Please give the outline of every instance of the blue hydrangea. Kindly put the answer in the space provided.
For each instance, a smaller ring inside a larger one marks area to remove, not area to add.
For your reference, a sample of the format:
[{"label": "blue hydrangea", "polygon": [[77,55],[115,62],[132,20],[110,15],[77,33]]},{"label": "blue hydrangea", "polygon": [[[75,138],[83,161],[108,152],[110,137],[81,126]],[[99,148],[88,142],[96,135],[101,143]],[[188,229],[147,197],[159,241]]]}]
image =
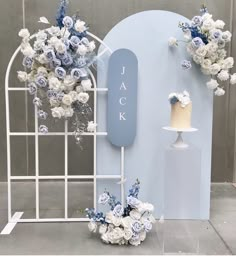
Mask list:
[{"label": "blue hydrangea", "polygon": [[188,70],[191,69],[192,66],[191,61],[185,60],[183,60],[181,64],[181,65],[184,70]]}]

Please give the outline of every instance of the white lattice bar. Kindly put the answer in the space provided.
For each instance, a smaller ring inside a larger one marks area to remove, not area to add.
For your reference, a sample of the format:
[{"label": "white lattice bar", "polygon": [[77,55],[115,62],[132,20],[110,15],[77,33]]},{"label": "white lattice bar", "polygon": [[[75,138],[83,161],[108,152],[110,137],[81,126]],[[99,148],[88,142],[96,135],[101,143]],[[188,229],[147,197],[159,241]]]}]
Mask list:
[{"label": "white lattice bar", "polygon": [[[11,91],[27,91],[30,89],[26,87],[9,87],[8,90]],[[103,92],[107,92],[108,90],[108,88],[92,88],[86,91],[92,91]]]},{"label": "white lattice bar", "polygon": [[[104,175],[67,175],[67,178],[70,180],[89,180],[89,179],[93,180],[95,176],[96,176],[96,179],[121,179],[121,175],[108,175],[104,174]],[[65,176],[63,175],[48,175],[40,176],[39,174],[38,179],[41,180],[64,180],[65,178]],[[36,176],[11,176],[10,179],[11,181],[18,180],[35,180],[36,178]]]},{"label": "white lattice bar", "polygon": [[[12,136],[34,136],[37,134],[34,132],[9,132],[9,135]],[[40,136],[63,136],[66,134],[63,132],[49,132],[46,134],[45,134],[38,132],[37,135]],[[93,132],[85,132],[80,135],[82,136],[94,136],[95,133]],[[96,132],[96,135],[99,136],[107,136],[107,132]],[[67,135],[69,136],[73,136],[75,135],[74,132],[68,132]]]},{"label": "white lattice bar", "polygon": [[65,168],[64,172],[65,178],[64,176],[65,184],[65,202],[65,219],[69,218],[68,217],[68,135],[67,137],[68,131],[68,122],[69,121],[65,120],[65,125],[64,144],[65,142],[64,149],[64,158]]},{"label": "white lattice bar", "polygon": [[69,219],[61,218],[41,218],[39,219],[33,218],[31,219],[20,219],[16,222],[19,223],[32,223],[37,222],[41,223],[52,222],[69,222],[67,221],[74,222],[87,222],[90,220],[87,218],[67,218]]}]

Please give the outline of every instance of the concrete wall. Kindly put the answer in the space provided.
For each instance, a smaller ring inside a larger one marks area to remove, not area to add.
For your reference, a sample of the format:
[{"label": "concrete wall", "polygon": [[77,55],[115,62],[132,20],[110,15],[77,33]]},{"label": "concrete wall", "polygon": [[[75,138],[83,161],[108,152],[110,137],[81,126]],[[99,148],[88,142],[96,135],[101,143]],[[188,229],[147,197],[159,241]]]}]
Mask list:
[{"label": "concrete wall", "polygon": [[[0,0],[0,32],[1,38],[0,57],[0,83],[1,81],[0,93],[0,180],[6,180],[6,149],[4,83],[4,76],[9,59],[13,52],[20,42],[17,35],[19,30],[25,25],[32,32],[37,31],[40,25],[37,21],[40,16],[45,16],[53,21],[59,0]],[[167,10],[175,12],[190,18],[198,13],[199,8],[203,1],[201,0],[180,0],[176,1],[166,0],[70,0],[71,4],[69,9],[71,14],[79,10],[81,17],[89,23],[91,32],[102,38],[106,35],[111,28],[121,20],[130,15],[141,11],[154,9]],[[235,118],[236,103],[235,99],[236,93],[234,86],[229,86],[225,96],[220,98],[215,98],[214,105],[213,143],[212,148],[212,181],[222,182],[233,180],[234,174]],[[44,137],[40,139],[40,174],[61,174],[63,171],[63,138],[46,138]],[[10,108],[12,116],[11,121],[12,131],[34,131],[33,113],[31,105],[31,98],[23,92],[12,92],[10,104]],[[16,137],[12,142],[12,171],[14,175],[29,175],[34,173],[34,142],[33,138]],[[85,139],[83,150],[75,146],[72,137],[69,144],[70,158],[69,174],[91,174],[93,163],[92,146],[92,139]],[[226,28],[234,32],[235,28],[234,23],[233,16],[236,11],[236,7],[233,0],[209,0],[204,2],[206,3],[211,13],[218,19],[222,19],[227,23]],[[11,82],[11,87],[20,85],[16,78],[15,71],[22,69],[20,57],[15,63],[12,71]],[[63,131],[63,124],[59,122],[54,122],[51,127],[51,131]],[[229,50],[235,58],[236,56],[236,45],[232,45]],[[144,30],[142,36],[148,36]],[[236,41],[236,32],[232,38]]]}]

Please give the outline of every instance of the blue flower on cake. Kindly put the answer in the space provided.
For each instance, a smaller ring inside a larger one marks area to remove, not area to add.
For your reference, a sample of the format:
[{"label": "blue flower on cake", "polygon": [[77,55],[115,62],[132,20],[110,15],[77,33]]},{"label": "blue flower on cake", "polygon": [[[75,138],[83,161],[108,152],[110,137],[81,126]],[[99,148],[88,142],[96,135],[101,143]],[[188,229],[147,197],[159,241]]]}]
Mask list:
[{"label": "blue flower on cake", "polygon": [[[227,57],[227,52],[225,49],[230,42],[232,37],[231,32],[227,31],[223,31],[225,25],[224,21],[220,20],[214,21],[211,14],[209,14],[207,9],[205,5],[203,5],[200,11],[201,15],[193,17],[190,23],[179,23],[179,27],[183,30],[184,36],[185,41],[170,37],[169,42],[169,46],[172,47],[178,46],[181,42],[185,42],[187,51],[190,55],[195,63],[199,65],[203,74],[211,76],[211,79],[216,80],[218,84],[217,87],[213,86],[211,81],[207,83],[207,87],[215,91],[215,95],[219,96],[224,95],[224,86],[222,82],[228,81],[232,84],[236,84],[235,74],[230,74],[230,70],[234,67],[234,59],[231,57]],[[190,66],[183,62],[181,66],[185,69],[190,69]]]},{"label": "blue flower on cake", "polygon": [[[94,41],[89,41],[86,33],[88,29],[85,22],[81,20],[78,14],[71,16],[66,15],[67,8],[68,4],[68,0],[61,0],[56,19],[56,23],[51,25],[46,17],[40,17],[39,22],[48,27],[44,29],[39,30],[35,35],[31,36],[27,28],[21,29],[18,35],[22,38],[21,51],[24,56],[22,63],[26,70],[24,71],[18,71],[18,79],[22,82],[26,83],[29,89],[29,93],[35,97],[33,103],[39,108],[38,112],[38,116],[41,120],[45,120],[47,116],[46,112],[42,108],[49,105],[51,112],[51,117],[59,119],[64,118],[66,119],[74,117],[73,123],[75,131],[75,136],[78,137],[86,129],[92,110],[88,103],[90,96],[90,92],[93,85],[89,77],[89,69],[95,60],[95,45]],[[48,130],[45,125],[40,125],[39,130],[44,134]],[[33,44],[29,41],[34,38]]]}]

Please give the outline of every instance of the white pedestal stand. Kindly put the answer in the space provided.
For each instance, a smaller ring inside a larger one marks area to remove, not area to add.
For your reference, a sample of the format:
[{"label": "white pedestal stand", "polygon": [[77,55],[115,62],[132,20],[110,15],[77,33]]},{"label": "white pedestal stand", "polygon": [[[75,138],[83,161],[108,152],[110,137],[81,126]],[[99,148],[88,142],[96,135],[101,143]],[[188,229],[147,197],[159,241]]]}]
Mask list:
[{"label": "white pedestal stand", "polygon": [[171,145],[172,147],[181,149],[182,147],[182,149],[190,147],[189,146],[189,145],[183,141],[182,134],[184,132],[194,132],[198,130],[199,129],[193,128],[184,129],[180,129],[169,127],[163,127],[163,129],[168,131],[177,132],[178,135],[176,141]]}]

